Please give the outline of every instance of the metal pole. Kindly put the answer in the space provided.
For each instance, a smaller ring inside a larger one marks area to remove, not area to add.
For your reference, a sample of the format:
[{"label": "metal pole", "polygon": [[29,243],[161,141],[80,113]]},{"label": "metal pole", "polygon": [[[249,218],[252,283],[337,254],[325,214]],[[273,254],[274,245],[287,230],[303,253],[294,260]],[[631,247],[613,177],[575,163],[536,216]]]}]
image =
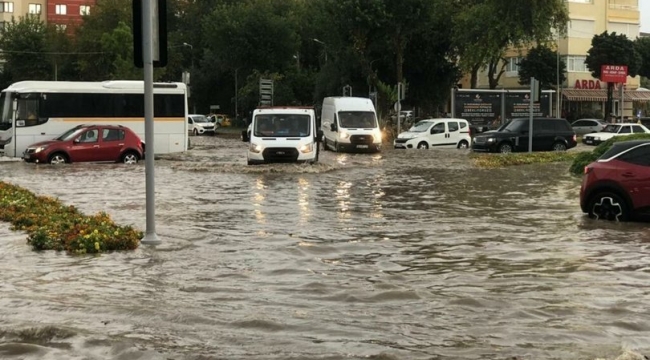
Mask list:
[{"label": "metal pole", "polygon": [[528,150],[529,148],[529,153],[532,152],[532,144],[533,122],[533,116],[534,100],[535,82],[535,78],[531,77],[530,84],[530,94],[529,98],[530,102],[529,107],[530,105],[529,112],[529,133],[528,135],[529,139]]},{"label": "metal pole", "polygon": [[236,68],[235,71],[235,120],[238,121],[238,68]]},{"label": "metal pole", "polygon": [[559,51],[560,53],[559,44],[559,32],[558,35],[556,59],[556,81],[557,85],[556,92],[556,117],[559,118],[561,117],[560,108],[560,58]]},{"label": "metal pole", "polygon": [[621,122],[623,122],[624,112],[624,89],[625,85],[626,84],[622,83],[620,85],[620,116]]},{"label": "metal pole", "polygon": [[155,230],[155,191],[154,184],[155,180],[154,167],[154,105],[153,82],[153,19],[152,2],[157,0],[144,0],[142,12],[143,16],[143,42],[144,98],[145,132],[146,155],[145,160],[146,190],[146,231],[141,243],[147,245],[157,245],[162,243],[158,237]]}]

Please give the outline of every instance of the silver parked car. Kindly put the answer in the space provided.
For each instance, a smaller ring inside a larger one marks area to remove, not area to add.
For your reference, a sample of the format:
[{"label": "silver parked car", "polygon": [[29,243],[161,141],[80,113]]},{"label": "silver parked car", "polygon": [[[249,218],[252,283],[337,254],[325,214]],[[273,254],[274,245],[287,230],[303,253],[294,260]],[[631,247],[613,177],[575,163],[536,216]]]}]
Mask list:
[{"label": "silver parked car", "polygon": [[579,119],[572,123],[571,126],[576,134],[577,135],[581,135],[599,132],[603,130],[607,124],[601,120],[597,119]]}]

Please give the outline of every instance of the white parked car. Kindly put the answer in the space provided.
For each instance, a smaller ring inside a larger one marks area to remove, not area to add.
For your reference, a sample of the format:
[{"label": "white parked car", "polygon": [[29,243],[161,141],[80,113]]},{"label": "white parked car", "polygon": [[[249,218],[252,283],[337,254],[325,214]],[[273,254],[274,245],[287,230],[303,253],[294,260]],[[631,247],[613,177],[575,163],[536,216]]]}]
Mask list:
[{"label": "white parked car", "polygon": [[437,119],[428,119],[419,121],[406,132],[399,134],[397,139],[394,140],[394,147],[408,149],[415,148],[419,149],[440,148],[460,148],[465,149],[469,147],[471,140],[469,124],[467,120],[450,118],[439,118]]},{"label": "white parked car", "polygon": [[188,117],[188,130],[189,134],[195,135],[201,135],[206,133],[213,134],[215,131],[215,127],[214,123],[210,122],[208,118],[204,115],[198,114],[189,114]]},{"label": "white parked car", "polygon": [[621,136],[634,134],[641,133],[650,133],[650,129],[649,129],[643,125],[634,123],[624,123],[620,124],[609,124],[600,132],[588,134],[584,135],[582,141],[584,144],[591,145],[597,145],[608,140],[613,137],[617,136]]}]

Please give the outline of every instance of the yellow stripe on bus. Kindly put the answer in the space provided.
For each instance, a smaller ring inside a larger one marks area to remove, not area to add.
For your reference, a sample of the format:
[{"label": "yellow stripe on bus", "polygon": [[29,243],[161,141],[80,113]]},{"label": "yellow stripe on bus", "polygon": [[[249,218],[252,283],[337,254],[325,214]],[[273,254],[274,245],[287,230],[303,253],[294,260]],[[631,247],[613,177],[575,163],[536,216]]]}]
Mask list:
[{"label": "yellow stripe on bus", "polygon": [[[94,123],[103,122],[101,123],[124,122],[142,122],[145,120],[144,117],[140,118],[129,118],[111,117],[103,118],[95,117],[93,118],[54,118],[51,120],[59,120],[65,122],[75,122]],[[186,120],[182,117],[159,117],[153,119],[157,122],[183,122]]]}]

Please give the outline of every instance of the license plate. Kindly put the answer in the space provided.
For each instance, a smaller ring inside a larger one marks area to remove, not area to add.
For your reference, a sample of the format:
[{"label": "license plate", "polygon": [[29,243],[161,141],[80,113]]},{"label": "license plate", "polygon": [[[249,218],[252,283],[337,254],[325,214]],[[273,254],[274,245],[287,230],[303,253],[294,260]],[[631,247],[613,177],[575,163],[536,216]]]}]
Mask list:
[{"label": "license plate", "polygon": [[585,142],[588,144],[590,144],[594,141],[591,140],[587,140]]},{"label": "license plate", "polygon": [[358,145],[355,147],[360,148],[368,148],[368,145]]}]

